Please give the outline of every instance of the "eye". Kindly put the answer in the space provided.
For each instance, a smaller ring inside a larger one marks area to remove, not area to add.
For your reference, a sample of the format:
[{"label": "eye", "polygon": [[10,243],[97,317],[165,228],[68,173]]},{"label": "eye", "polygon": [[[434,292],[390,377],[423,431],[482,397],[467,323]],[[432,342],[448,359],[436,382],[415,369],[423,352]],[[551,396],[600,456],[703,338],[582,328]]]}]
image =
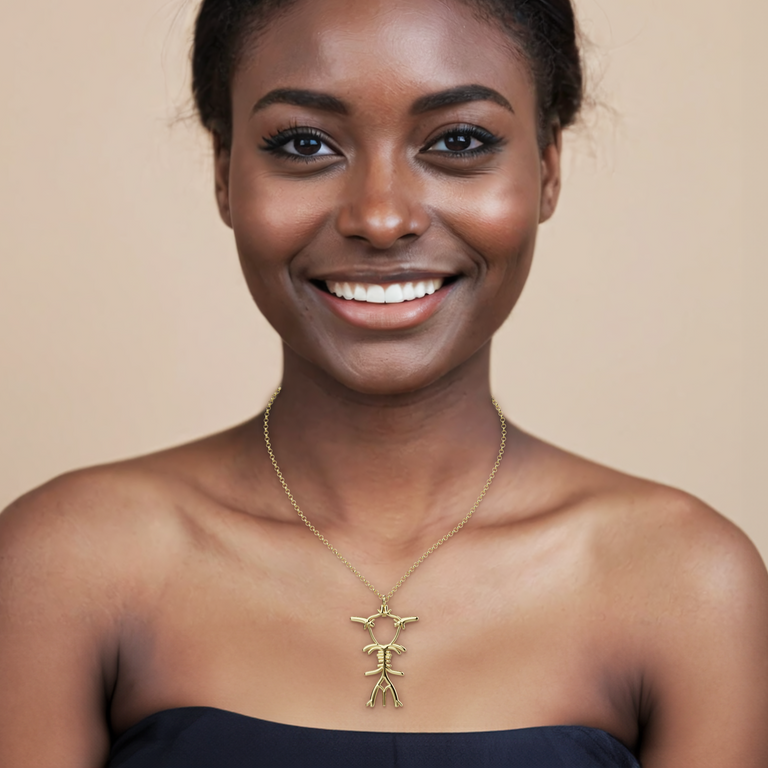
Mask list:
[{"label": "eye", "polygon": [[475,137],[467,133],[457,131],[445,135],[431,146],[430,149],[436,151],[445,151],[453,153],[458,153],[480,148],[484,144]]},{"label": "eye", "polygon": [[263,138],[264,143],[261,148],[265,151],[294,160],[310,161],[331,156],[336,156],[340,154],[336,149],[332,147],[323,134],[315,129],[304,127],[292,127]]},{"label": "eye", "polygon": [[421,152],[440,154],[444,156],[469,157],[492,151],[494,146],[500,142],[500,138],[477,126],[458,126],[445,132],[425,148]]},{"label": "eye", "polygon": [[290,155],[296,155],[304,157],[311,157],[332,155],[337,154],[327,144],[320,139],[314,136],[306,135],[308,136],[298,136],[290,140],[286,143],[282,145],[282,151]]}]

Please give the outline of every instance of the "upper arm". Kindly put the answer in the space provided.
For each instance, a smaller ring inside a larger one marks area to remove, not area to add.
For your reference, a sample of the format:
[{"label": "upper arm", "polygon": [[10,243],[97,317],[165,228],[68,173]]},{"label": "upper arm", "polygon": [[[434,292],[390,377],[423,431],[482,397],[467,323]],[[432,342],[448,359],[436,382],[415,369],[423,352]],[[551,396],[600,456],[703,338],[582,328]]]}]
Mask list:
[{"label": "upper arm", "polygon": [[644,768],[680,768],[685,765],[700,768],[764,768],[768,763],[768,575],[756,549],[739,530],[697,502],[690,502],[666,531],[672,544],[659,543],[653,579],[658,591],[644,635],[646,666],[644,689],[647,708],[641,758]]},{"label": "upper arm", "polygon": [[109,547],[104,544],[104,531],[94,524],[96,502],[89,495],[88,482],[76,477],[60,479],[16,502],[0,516],[0,719],[0,766],[96,768],[105,764],[110,746],[106,712],[110,681],[115,669],[117,654],[116,610]]}]

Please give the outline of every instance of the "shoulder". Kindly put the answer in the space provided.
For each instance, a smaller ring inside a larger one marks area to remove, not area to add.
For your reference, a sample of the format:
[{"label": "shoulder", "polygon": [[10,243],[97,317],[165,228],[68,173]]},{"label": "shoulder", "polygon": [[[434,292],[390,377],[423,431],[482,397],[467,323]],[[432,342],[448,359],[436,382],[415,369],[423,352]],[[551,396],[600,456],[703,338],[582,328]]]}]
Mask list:
[{"label": "shoulder", "polygon": [[236,464],[238,428],[188,444],[130,460],[71,472],[54,479],[16,500],[0,516],[0,586],[11,568],[14,580],[28,568],[30,575],[56,568],[72,580],[86,574],[78,589],[103,589],[108,581],[120,582],[122,589],[138,586],[140,581],[157,580],[174,572],[174,563],[205,539],[204,531],[210,528],[211,512],[237,507],[237,499],[227,469]]},{"label": "shoulder", "polygon": [[616,645],[630,670],[638,716],[643,726],[642,765],[764,765],[768,755],[768,736],[763,725],[768,714],[768,574],[757,548],[736,525],[698,499],[682,491],[623,476],[608,482],[596,497],[591,536],[606,605],[612,605]]},{"label": "shoulder", "polygon": [[191,492],[174,473],[165,471],[157,462],[141,460],[79,471],[59,477],[18,499],[0,515],[0,680],[0,719],[3,723],[0,756],[15,765],[33,748],[52,766],[72,755],[86,756],[94,764],[104,764],[109,742],[104,707],[115,688],[127,618],[142,615],[142,608],[167,586],[188,547],[190,536],[185,510]]},{"label": "shoulder", "polygon": [[143,459],[123,462],[74,471],[57,477],[17,499],[0,516],[4,538],[11,532],[33,532],[47,540],[49,532],[62,536],[70,532],[86,533],[86,529],[96,533],[124,533],[128,529],[160,518],[172,485],[181,485],[166,474],[154,468],[152,462]]},{"label": "shoulder", "polygon": [[585,585],[590,599],[581,605],[594,626],[598,627],[600,654],[614,661],[612,681],[624,682],[643,729],[642,765],[764,765],[768,755],[768,736],[763,725],[768,714],[768,573],[756,547],[737,526],[702,501],[682,491],[618,473],[573,457],[563,457],[560,477],[567,477],[560,514],[576,567],[574,578]]},{"label": "shoulder", "polygon": [[756,547],[736,525],[694,496],[679,490],[639,480],[630,479],[607,492],[598,505],[602,509],[597,528],[605,535],[602,548],[604,557],[616,567],[624,567],[629,583],[645,598],[665,605],[668,613],[702,618],[712,609],[721,617],[724,609],[736,611],[742,601],[760,597],[768,600],[768,575]]},{"label": "shoulder", "polygon": [[[757,548],[737,526],[699,500],[679,491],[664,489],[651,491],[636,515],[640,518],[635,537],[642,560],[638,575],[643,581],[635,587],[642,593],[642,583],[649,585],[646,598],[651,609],[656,631],[647,637],[649,660],[663,669],[699,655],[702,669],[725,654],[755,661],[768,653],[768,574]],[[768,669],[761,664],[763,676]]]},{"label": "shoulder", "polygon": [[713,599],[731,584],[744,580],[758,590],[766,588],[768,576],[758,551],[749,539],[734,523],[693,495],[677,489],[622,473],[565,452],[540,442],[536,449],[539,454],[537,483],[548,485],[546,512],[562,521],[575,543],[588,549],[596,566],[603,567],[615,577],[622,571],[629,580],[637,579],[636,588],[664,583],[666,599],[673,597],[678,589],[684,594],[709,594]]},{"label": "shoulder", "polygon": [[757,627],[768,620],[768,574],[756,547],[735,524],[700,500],[686,492],[615,471],[540,443],[537,482],[541,487],[549,478],[544,521],[554,521],[580,570],[595,588],[595,598],[610,602],[621,620],[647,642],[645,650],[669,648],[675,635],[686,641],[707,622],[720,630],[729,622]]},{"label": "shoulder", "polygon": [[746,611],[756,601],[768,609],[768,575],[757,548],[734,523],[699,499],[683,491],[616,472],[584,462],[583,476],[587,479],[573,507],[576,519],[584,522],[584,538],[605,578],[625,593],[623,602],[639,610],[640,603],[654,610],[659,621],[685,617],[687,621],[719,620],[729,612]]},{"label": "shoulder", "polygon": [[56,478],[16,500],[0,516],[0,590],[9,588],[7,584],[34,581],[45,583],[47,595],[53,591],[54,579],[77,584],[77,593],[104,590],[111,581],[122,580],[126,583],[162,563],[172,563],[175,553],[180,553],[190,537],[194,536],[193,525],[194,511],[204,494],[194,483],[190,474],[182,471],[185,462],[179,460],[175,450],[137,459],[75,471]]},{"label": "shoulder", "polygon": [[15,586],[22,587],[29,598],[36,597],[36,584],[47,595],[76,594],[80,597],[108,586],[124,567],[141,564],[142,554],[152,548],[154,540],[168,538],[169,516],[162,511],[168,509],[161,484],[148,473],[131,467],[117,465],[78,471],[59,477],[32,491],[11,504],[0,516],[0,590],[4,594]]},{"label": "shoulder", "polygon": [[601,613],[614,619],[606,629],[638,683],[637,691],[641,720],[654,725],[648,733],[658,735],[673,721],[686,728],[707,711],[725,725],[729,700],[732,713],[739,712],[740,724],[733,732],[750,731],[744,742],[759,743],[757,717],[768,716],[768,573],[756,547],[738,527],[696,497],[676,489],[599,469],[593,477],[597,480],[573,510],[583,531],[581,537]]}]

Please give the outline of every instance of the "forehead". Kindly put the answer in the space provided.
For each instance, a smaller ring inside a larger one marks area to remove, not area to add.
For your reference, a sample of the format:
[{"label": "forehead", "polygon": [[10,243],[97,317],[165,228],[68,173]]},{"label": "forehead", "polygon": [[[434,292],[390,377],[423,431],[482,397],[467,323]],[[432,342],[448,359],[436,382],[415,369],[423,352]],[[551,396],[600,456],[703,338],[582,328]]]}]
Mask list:
[{"label": "forehead", "polygon": [[339,96],[364,92],[379,99],[402,92],[439,90],[461,84],[475,83],[491,87],[518,102],[527,95],[533,100],[533,87],[527,65],[502,24],[480,18],[467,3],[449,0],[299,0],[264,29],[246,50],[233,84],[246,79],[252,93],[265,93],[275,88],[299,86],[327,91],[330,85]]}]

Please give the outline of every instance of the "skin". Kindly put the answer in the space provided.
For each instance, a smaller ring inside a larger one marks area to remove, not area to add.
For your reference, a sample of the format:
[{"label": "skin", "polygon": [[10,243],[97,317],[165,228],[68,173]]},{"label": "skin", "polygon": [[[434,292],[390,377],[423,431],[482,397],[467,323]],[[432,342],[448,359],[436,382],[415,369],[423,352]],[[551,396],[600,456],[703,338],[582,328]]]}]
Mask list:
[{"label": "skin", "polygon": [[[573,724],[605,729],[635,751],[647,768],[763,766],[768,762],[768,575],[754,547],[733,525],[687,494],[616,473],[543,443],[510,425],[505,460],[491,491],[470,524],[426,562],[390,602],[396,614],[421,617],[400,636],[409,653],[397,658],[404,709],[366,709],[372,662],[360,652],[368,635],[348,617],[374,613],[379,601],[327,552],[298,519],[275,478],[257,418],[237,428],[161,454],[66,475],[18,500],[0,519],[0,766],[101,766],[111,738],[157,710],[208,705],[268,720],[324,728],[384,731],[472,731]],[[253,298],[286,343],[283,389],[271,419],[273,447],[292,491],[312,521],[371,581],[385,591],[472,506],[496,457],[500,431],[489,388],[490,338],[512,309],[526,281],[539,224],[553,215],[559,191],[560,131],[543,151],[536,141],[535,98],[528,71],[501,31],[476,18],[462,5],[428,0],[302,2],[263,33],[233,79],[233,145],[216,147],[216,195],[223,219],[232,229]],[[409,328],[392,328],[386,306],[359,328],[336,315],[313,280],[336,273],[373,281],[416,273],[451,274],[455,280],[432,316]],[[322,159],[309,165],[262,150],[262,138],[294,125],[311,127],[327,138]],[[437,151],[444,131],[469,123],[500,137],[493,151],[466,159]],[[413,114],[414,105],[426,95],[473,83],[495,90],[513,109],[485,99]],[[308,88],[344,101],[348,114],[279,102],[252,111],[270,91]]]}]

